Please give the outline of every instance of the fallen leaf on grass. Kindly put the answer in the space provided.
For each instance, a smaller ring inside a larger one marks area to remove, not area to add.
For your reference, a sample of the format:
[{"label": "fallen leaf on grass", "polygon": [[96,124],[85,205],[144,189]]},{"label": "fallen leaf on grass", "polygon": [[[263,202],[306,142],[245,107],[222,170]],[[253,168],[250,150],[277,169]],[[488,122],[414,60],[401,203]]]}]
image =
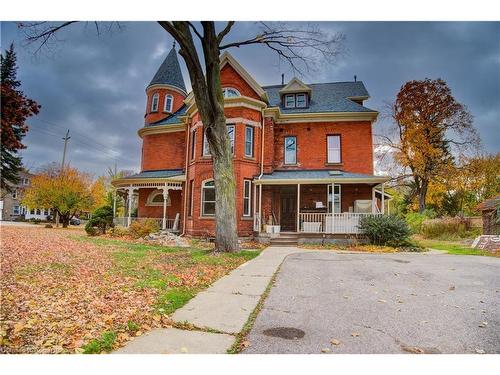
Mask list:
[{"label": "fallen leaf on grass", "polygon": [[479,323],[479,327],[484,328],[489,324],[485,321],[483,322],[480,324]]},{"label": "fallen leaf on grass", "polygon": [[425,351],[421,348],[414,346],[402,346],[402,349],[407,352],[415,354],[423,354],[424,352]]},{"label": "fallen leaf on grass", "polygon": [[474,351],[478,354],[485,354],[485,351],[481,349],[477,349]]},{"label": "fallen leaf on grass", "polygon": [[386,300],[383,299],[379,299],[378,302],[382,303],[386,303]]},{"label": "fallen leaf on grass", "polygon": [[322,353],[328,353],[332,351],[328,348],[324,348],[322,349],[321,350]]},{"label": "fallen leaf on grass", "polygon": [[356,332],[351,333],[351,336],[354,337],[359,337],[360,335],[360,333]]},{"label": "fallen leaf on grass", "polygon": [[336,345],[334,346],[340,345],[340,341],[336,339],[333,339],[329,342],[333,345]]}]

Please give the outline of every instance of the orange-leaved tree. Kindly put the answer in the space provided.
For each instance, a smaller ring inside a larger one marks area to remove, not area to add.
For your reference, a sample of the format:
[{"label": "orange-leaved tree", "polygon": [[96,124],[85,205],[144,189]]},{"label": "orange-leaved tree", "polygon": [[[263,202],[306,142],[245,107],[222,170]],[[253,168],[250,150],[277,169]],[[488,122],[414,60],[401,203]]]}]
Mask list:
[{"label": "orange-leaved tree", "polygon": [[103,204],[105,200],[105,190],[102,178],[95,181],[92,180],[91,176],[74,168],[66,167],[60,174],[54,176],[46,172],[41,173],[32,178],[31,185],[26,191],[22,200],[22,204],[29,207],[51,208],[59,214],[63,227],[67,227],[72,217],[76,214],[83,211],[90,211]]}]

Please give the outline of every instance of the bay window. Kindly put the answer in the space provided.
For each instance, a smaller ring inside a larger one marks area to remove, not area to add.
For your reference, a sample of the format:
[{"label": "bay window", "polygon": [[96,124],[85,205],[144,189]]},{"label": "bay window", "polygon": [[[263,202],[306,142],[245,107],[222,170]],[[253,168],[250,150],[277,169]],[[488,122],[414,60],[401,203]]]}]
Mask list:
[{"label": "bay window", "polygon": [[243,216],[247,217],[251,216],[251,181],[249,180],[244,180],[243,193]]},{"label": "bay window", "polygon": [[254,131],[253,127],[249,126],[246,126],[245,131],[245,156],[252,157],[253,157],[254,141]]},{"label": "bay window", "polygon": [[216,199],[215,186],[213,179],[209,181],[205,181],[202,186],[202,216],[215,216],[215,203]]}]

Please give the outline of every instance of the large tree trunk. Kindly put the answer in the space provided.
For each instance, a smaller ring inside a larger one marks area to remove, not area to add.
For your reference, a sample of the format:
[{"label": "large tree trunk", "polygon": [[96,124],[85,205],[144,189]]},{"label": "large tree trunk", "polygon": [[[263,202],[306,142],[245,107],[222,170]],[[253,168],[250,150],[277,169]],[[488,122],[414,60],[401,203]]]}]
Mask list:
[{"label": "large tree trunk", "polygon": [[419,213],[423,213],[425,211],[426,207],[426,198],[428,187],[429,182],[425,180],[423,180],[420,187],[419,188],[418,194],[419,204]]}]

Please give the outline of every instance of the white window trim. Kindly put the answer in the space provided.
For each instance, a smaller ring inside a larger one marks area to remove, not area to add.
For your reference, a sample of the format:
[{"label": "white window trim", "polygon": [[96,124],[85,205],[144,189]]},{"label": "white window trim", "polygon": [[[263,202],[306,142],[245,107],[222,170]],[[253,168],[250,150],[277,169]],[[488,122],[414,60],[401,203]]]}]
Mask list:
[{"label": "white window trim", "polygon": [[[249,157],[253,157],[254,155],[254,128],[251,126],[246,125],[245,128],[245,141],[244,148],[245,156]],[[251,134],[250,143],[251,145],[250,150],[250,154],[247,153],[247,142],[248,144],[247,136],[247,132],[249,129]]]},{"label": "white window trim", "polygon": [[[204,127],[203,132],[203,146],[202,155],[205,156],[211,156],[211,155],[208,142],[206,135],[206,130]],[[233,128],[233,139],[230,138],[231,143],[232,153],[234,156],[235,152],[235,146],[236,132],[236,128],[235,124],[228,124],[226,125],[227,129],[232,128]]]},{"label": "white window trim", "polygon": [[12,194],[12,198],[17,200],[18,195],[18,191],[19,190],[15,189]]},{"label": "white window trim", "polygon": [[[252,181],[250,180],[244,179],[243,182],[243,210],[243,216],[246,217],[251,217],[252,197]],[[245,211],[245,201],[248,201],[248,211],[246,214]],[[245,189],[248,184],[248,195],[246,198],[245,193]]]},{"label": "white window trim", "polygon": [[211,189],[213,188],[215,192],[215,186],[211,187],[206,187],[206,184],[214,181],[213,179],[209,179],[207,180],[202,181],[201,190],[201,201],[200,199],[201,205],[201,216],[206,217],[214,217],[215,215],[215,211],[214,214],[206,214],[205,211],[205,203],[207,202],[211,203],[213,202],[215,206],[216,200],[216,196],[214,201],[205,201],[204,198],[204,192],[205,188]]},{"label": "white window trim", "polygon": [[[174,99],[172,95],[170,94],[166,94],[165,97],[164,107],[164,111],[172,113]],[[170,106],[168,109],[167,106],[168,100],[170,97]]]},{"label": "white window trim", "polygon": [[[232,87],[226,87],[222,89],[224,98],[236,97],[241,96],[240,92],[236,89]],[[236,94],[236,96],[229,96],[226,94],[230,91],[234,91]]]},{"label": "white window trim", "polygon": [[[160,94],[156,93],[152,96],[151,103],[151,112],[156,112],[158,111],[159,101],[159,95]],[[156,103],[155,101],[156,98]]]},{"label": "white window trim", "polygon": [[188,213],[188,217],[192,217],[194,212],[194,179],[193,179],[189,181],[189,188],[188,186],[189,192],[189,199],[190,201]]},{"label": "white window trim", "polygon": [[[342,159],[341,152],[341,139],[340,135],[327,135],[327,163],[336,164],[341,163]],[[330,147],[328,142],[330,137],[337,137],[339,141],[339,147]],[[333,160],[333,158],[335,151],[338,151],[338,160]]]},{"label": "white window trim", "polygon": [[[303,93],[297,93],[295,99],[295,107],[298,108],[307,108],[307,104],[308,97],[307,99],[307,94]],[[303,96],[304,98],[304,105],[299,105],[298,97],[300,96]]]},{"label": "white window trim", "polygon": [[[287,165],[293,165],[297,164],[297,137],[295,136],[285,136],[284,139],[284,164]],[[294,161],[293,162],[287,161],[287,139],[289,138],[294,138],[295,140]]]},{"label": "white window trim", "polygon": [[[163,206],[163,192],[162,190],[156,189],[149,194],[147,198],[145,206]],[[158,195],[162,195],[162,201],[160,202],[155,202],[153,201]],[[167,197],[167,206],[171,206],[170,194],[168,194]]]},{"label": "white window trim", "polygon": [[191,137],[192,135],[191,142],[191,156],[190,160],[194,160],[196,157],[196,139],[197,133],[196,129],[192,132]]},{"label": "white window trim", "polygon": [[[233,124],[229,124],[227,125],[226,125],[228,133],[227,133],[230,140],[231,145],[232,153],[234,156],[235,150],[236,126]],[[232,136],[232,140],[229,136],[229,129],[231,128],[233,129]]]},{"label": "white window trim", "polygon": [[[295,94],[286,94],[285,97],[284,104],[285,108],[295,108],[296,105]],[[293,98],[293,103],[292,105],[288,105],[287,102],[287,98],[289,98],[289,97]]]},{"label": "white window trim", "polygon": [[[328,213],[341,213],[342,209],[342,188],[340,184],[334,184],[334,190],[336,186],[337,188],[338,186],[339,194],[338,192],[339,200],[339,212],[335,212],[335,196],[334,192],[332,192],[331,201],[330,200],[330,194],[332,186],[331,184],[328,184],[327,195],[327,207]],[[330,201],[331,203],[331,210],[330,207]],[[334,212],[329,212],[332,211]]]}]

